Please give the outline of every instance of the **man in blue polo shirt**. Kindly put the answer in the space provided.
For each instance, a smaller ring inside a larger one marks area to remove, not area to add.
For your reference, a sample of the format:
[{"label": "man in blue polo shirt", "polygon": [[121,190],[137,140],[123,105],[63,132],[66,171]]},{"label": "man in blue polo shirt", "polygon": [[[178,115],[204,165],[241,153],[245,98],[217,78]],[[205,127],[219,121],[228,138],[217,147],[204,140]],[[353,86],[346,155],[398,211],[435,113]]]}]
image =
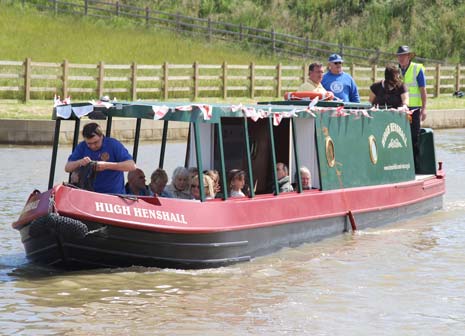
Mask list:
[{"label": "man in blue polo shirt", "polygon": [[333,92],[335,96],[345,102],[352,102],[359,103],[360,99],[358,89],[356,84],[352,77],[348,74],[343,71],[342,66],[343,60],[340,55],[336,54],[331,54],[328,59],[328,66],[329,70],[324,75],[321,83],[326,90]]},{"label": "man in blue polo shirt", "polygon": [[85,141],[80,142],[73,152],[69,157],[65,167],[65,172],[72,172],[80,167],[88,165],[92,161],[96,161],[96,169],[97,173],[94,184],[94,191],[102,193],[125,194],[124,181],[124,171],[131,171],[136,169],[135,163],[125,147],[117,140],[109,137],[105,137],[101,128],[97,123],[90,123],[85,125],[82,132]]}]

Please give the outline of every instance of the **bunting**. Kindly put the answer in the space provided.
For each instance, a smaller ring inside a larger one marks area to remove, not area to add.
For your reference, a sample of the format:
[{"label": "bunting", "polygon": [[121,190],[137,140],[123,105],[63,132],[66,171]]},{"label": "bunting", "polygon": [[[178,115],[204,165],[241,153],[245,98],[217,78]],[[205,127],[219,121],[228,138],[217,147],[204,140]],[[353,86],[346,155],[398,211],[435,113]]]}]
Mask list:
[{"label": "bunting", "polygon": [[55,93],[54,98],[54,107],[56,107],[62,105],[69,105],[71,104],[71,100],[70,96],[62,100],[61,101],[60,96],[57,96]]},{"label": "bunting", "polygon": [[274,126],[278,126],[280,123],[283,117],[284,116],[280,113],[273,113],[273,124]]},{"label": "bunting", "polygon": [[152,106],[152,109],[154,113],[154,120],[158,120],[163,118],[169,110],[169,107],[165,105],[161,106]]}]

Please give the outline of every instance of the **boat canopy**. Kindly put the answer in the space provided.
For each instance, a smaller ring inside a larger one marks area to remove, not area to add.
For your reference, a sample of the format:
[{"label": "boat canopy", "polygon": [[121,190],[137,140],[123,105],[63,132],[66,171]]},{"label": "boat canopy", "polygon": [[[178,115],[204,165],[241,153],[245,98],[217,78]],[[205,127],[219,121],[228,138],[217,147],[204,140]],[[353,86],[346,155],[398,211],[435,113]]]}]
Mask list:
[{"label": "boat canopy", "polygon": [[[203,169],[217,169],[220,173],[222,187],[226,190],[226,172],[232,168],[240,168],[246,171],[250,197],[255,197],[255,192],[279,194],[276,167],[277,162],[283,162],[291,168],[289,176],[294,183],[298,192],[302,192],[301,177],[298,167],[307,166],[312,173],[312,186],[322,190],[330,190],[408,181],[415,178],[409,122],[405,112],[391,109],[379,110],[368,104],[314,101],[287,101],[283,102],[265,102],[253,105],[180,102],[93,102],[57,105],[54,109],[53,117],[56,121],[54,145],[49,183],[49,188],[53,187],[53,180],[61,120],[75,120],[73,148],[77,145],[81,118],[85,116],[91,119],[106,119],[106,135],[110,137],[112,117],[137,119],[133,155],[136,162],[142,118],[164,122],[159,167],[163,168],[169,121],[189,122],[189,129],[184,167],[196,166],[202,175]],[[205,199],[203,188],[203,179],[199,178],[201,200]]]}]

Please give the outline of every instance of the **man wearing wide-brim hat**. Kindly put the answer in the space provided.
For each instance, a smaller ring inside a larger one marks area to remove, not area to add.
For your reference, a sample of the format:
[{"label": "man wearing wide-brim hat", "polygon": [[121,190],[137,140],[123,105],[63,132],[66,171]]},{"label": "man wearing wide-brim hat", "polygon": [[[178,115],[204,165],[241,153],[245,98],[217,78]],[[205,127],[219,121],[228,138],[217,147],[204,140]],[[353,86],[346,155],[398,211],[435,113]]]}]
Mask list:
[{"label": "man wearing wide-brim hat", "polygon": [[411,62],[415,55],[407,45],[399,46],[397,53],[396,53],[404,80],[404,84],[407,86],[409,94],[409,108],[413,111],[411,125],[412,142],[416,169],[418,169],[418,165],[417,163],[419,151],[419,139],[421,122],[425,120],[427,115],[426,110],[427,97],[426,86],[426,81],[425,70],[423,64]]}]

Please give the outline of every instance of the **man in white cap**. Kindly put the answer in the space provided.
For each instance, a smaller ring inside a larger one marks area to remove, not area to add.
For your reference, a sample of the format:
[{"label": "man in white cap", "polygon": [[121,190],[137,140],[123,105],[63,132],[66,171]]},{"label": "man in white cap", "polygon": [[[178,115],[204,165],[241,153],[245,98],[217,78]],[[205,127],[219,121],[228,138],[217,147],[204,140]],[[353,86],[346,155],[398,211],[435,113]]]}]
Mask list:
[{"label": "man in white cap", "polygon": [[407,86],[409,95],[409,108],[412,112],[411,128],[412,142],[414,154],[415,165],[418,169],[419,139],[421,122],[425,120],[427,115],[426,110],[427,97],[426,86],[426,81],[425,70],[423,64],[411,62],[415,55],[410,49],[409,46],[404,45],[399,47],[396,53],[404,80],[404,84]]},{"label": "man in white cap", "polygon": [[360,99],[357,85],[351,76],[343,71],[342,66],[343,60],[341,56],[337,54],[331,54],[328,59],[328,70],[323,77],[322,82],[323,87],[327,90],[333,92],[335,96],[345,102],[352,102],[359,103]]}]

